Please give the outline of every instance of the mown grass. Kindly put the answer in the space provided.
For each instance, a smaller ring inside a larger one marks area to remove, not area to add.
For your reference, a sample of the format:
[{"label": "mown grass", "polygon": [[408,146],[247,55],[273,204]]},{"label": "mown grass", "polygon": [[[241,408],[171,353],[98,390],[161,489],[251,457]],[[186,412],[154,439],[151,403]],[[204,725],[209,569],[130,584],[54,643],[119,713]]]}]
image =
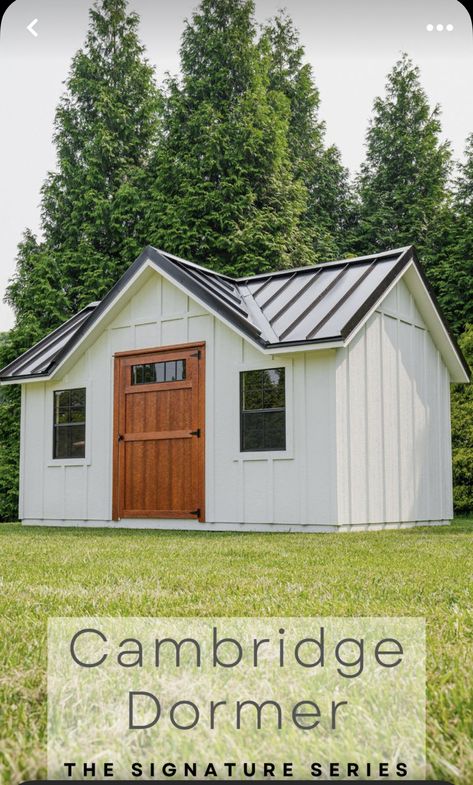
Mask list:
[{"label": "mown grass", "polygon": [[451,527],[338,535],[275,534],[271,535],[191,532],[155,532],[118,530],[28,529],[15,524],[0,525],[0,783],[7,785],[46,774],[46,626],[48,616],[113,615],[162,616],[341,615],[413,615],[426,617],[428,649],[428,744],[429,776],[447,779],[459,785],[473,782],[473,680],[471,662],[473,647],[473,519],[457,519]]}]

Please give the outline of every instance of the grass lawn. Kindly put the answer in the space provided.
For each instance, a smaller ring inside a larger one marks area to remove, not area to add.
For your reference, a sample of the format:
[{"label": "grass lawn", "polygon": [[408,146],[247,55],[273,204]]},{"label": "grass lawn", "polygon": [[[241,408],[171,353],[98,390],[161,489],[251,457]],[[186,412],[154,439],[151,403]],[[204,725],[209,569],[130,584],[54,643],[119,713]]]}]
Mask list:
[{"label": "grass lawn", "polygon": [[473,519],[457,519],[451,527],[354,534],[241,534],[24,528],[15,524],[0,524],[0,782],[5,785],[45,775],[46,673],[46,625],[48,616],[113,615],[159,616],[346,615],[421,615],[427,618],[428,661],[428,753],[430,777],[444,778],[461,785],[473,782],[473,680],[471,664],[473,638]]}]

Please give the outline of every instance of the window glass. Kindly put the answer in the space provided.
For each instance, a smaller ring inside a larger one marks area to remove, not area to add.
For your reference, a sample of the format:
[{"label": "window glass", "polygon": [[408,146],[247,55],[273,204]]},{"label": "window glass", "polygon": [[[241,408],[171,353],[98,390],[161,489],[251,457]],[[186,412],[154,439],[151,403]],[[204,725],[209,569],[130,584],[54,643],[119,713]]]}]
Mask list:
[{"label": "window glass", "polygon": [[241,424],[240,445],[242,451],[284,450],[286,446],[285,423],[285,368],[244,371],[240,375],[240,420]]},{"label": "window glass", "polygon": [[85,458],[86,395],[86,388],[77,388],[68,390],[54,391],[53,445],[53,457],[56,459]]},{"label": "window glass", "polygon": [[165,361],[154,363],[136,365],[132,366],[132,385],[181,381],[186,378],[186,360],[174,360],[172,361]]}]

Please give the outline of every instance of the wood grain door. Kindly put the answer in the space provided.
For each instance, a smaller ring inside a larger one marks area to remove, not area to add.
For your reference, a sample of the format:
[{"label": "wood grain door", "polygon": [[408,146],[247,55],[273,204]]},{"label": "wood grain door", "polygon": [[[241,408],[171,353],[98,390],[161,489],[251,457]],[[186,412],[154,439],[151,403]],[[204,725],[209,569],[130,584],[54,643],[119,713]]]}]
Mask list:
[{"label": "wood grain door", "polygon": [[205,345],[201,343],[115,354],[113,518],[177,518],[205,520],[204,499],[204,413]]}]

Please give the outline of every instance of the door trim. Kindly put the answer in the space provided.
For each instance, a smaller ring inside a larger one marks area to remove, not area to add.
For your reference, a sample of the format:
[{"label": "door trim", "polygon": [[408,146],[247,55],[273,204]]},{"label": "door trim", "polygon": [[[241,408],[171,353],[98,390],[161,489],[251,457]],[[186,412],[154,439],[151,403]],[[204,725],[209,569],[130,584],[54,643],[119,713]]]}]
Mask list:
[{"label": "door trim", "polygon": [[[198,411],[200,434],[198,455],[197,476],[198,501],[196,508],[200,513],[194,518],[200,522],[205,522],[205,380],[206,376],[205,359],[205,342],[193,342],[191,343],[179,344],[116,352],[114,354],[113,427],[112,482],[112,521],[119,521],[121,469],[120,465],[121,445],[125,443],[119,441],[120,427],[119,428],[120,403],[123,392],[121,374],[122,360],[128,357],[143,356],[155,354],[184,351],[195,349],[200,352],[199,363],[198,388]],[[157,517],[152,514],[139,516],[143,518]],[[170,513],[166,517],[175,517]],[[159,518],[165,518],[162,514]],[[192,516],[188,519],[192,521]]]}]

